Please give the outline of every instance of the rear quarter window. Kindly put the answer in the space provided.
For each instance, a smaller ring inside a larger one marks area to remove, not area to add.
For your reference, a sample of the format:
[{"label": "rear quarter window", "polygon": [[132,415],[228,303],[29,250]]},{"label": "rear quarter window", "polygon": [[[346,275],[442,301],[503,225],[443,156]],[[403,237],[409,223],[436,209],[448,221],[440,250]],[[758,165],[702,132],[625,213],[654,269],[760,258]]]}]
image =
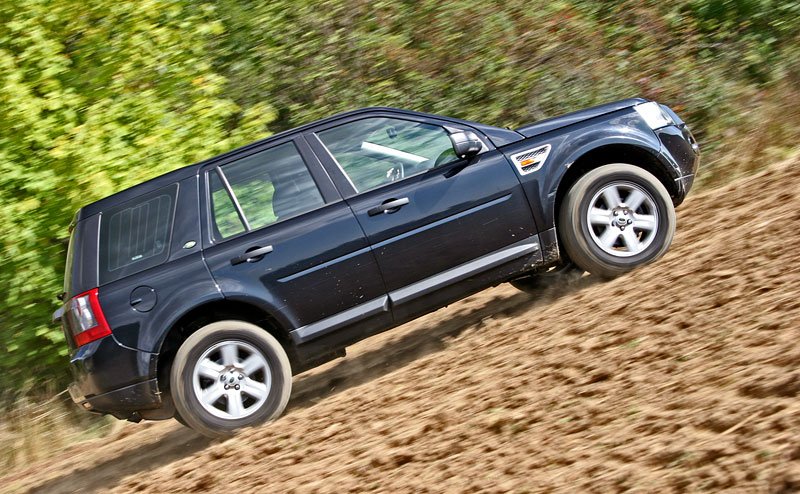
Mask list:
[{"label": "rear quarter window", "polygon": [[140,196],[117,207],[104,212],[101,219],[100,236],[99,265],[100,285],[105,284],[155,266],[164,262],[168,258],[178,187],[176,183],[151,193]]}]

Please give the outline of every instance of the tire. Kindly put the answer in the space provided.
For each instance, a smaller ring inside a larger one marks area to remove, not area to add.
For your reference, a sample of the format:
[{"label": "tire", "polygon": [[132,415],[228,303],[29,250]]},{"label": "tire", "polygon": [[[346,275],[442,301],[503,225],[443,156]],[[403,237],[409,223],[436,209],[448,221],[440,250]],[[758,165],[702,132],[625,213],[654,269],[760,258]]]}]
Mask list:
[{"label": "tire", "polygon": [[584,275],[584,270],[571,263],[568,263],[540,273],[535,273],[519,278],[510,281],[510,284],[521,291],[535,295],[540,295],[544,292],[561,288],[566,288],[576,283]]},{"label": "tire", "polygon": [[259,424],[276,419],[284,410],[288,402],[291,390],[291,367],[285,351],[278,341],[261,327],[242,321],[226,320],[207,325],[191,335],[180,347],[175,357],[171,372],[171,387],[176,409],[176,417],[193,429],[208,437],[225,437],[231,435],[236,429]]},{"label": "tire", "polygon": [[629,164],[608,164],[592,170],[584,175],[570,188],[561,204],[558,220],[559,235],[568,257],[579,267],[600,278],[613,278],[662,257],[667,251],[673,239],[676,221],[673,203],[664,185],[654,176],[645,170]]},{"label": "tire", "polygon": [[173,417],[176,421],[185,427],[190,427],[183,417],[176,411]]},{"label": "tire", "polygon": [[162,407],[173,407],[174,411],[173,417],[177,422],[186,427],[190,427],[182,417],[175,407],[173,398],[171,390],[167,390],[162,396]]}]

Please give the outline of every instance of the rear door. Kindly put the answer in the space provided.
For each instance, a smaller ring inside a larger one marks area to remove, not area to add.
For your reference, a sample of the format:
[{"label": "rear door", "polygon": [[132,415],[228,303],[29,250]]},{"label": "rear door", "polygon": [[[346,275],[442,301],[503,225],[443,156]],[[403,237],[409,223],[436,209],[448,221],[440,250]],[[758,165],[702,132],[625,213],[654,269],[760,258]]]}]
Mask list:
[{"label": "rear door", "polygon": [[470,160],[458,160],[454,153],[448,133],[460,130],[458,126],[410,115],[386,113],[355,118],[317,130],[308,137],[327,164],[330,172],[341,181],[340,187],[368,238],[377,258],[397,320],[402,320],[444,303],[436,294],[441,288],[449,287],[448,298],[452,299],[455,293],[450,285],[515,259],[537,254],[539,247],[531,211],[516,175],[505,157],[486,140],[483,152]]},{"label": "rear door", "polygon": [[237,157],[231,161],[207,167],[203,172],[206,189],[205,254],[208,267],[226,298],[257,304],[275,316],[283,326],[291,329],[296,342],[301,343],[365,320],[387,325],[391,320],[382,279],[366,238],[351,210],[338,193],[303,139],[303,137],[285,139]]}]

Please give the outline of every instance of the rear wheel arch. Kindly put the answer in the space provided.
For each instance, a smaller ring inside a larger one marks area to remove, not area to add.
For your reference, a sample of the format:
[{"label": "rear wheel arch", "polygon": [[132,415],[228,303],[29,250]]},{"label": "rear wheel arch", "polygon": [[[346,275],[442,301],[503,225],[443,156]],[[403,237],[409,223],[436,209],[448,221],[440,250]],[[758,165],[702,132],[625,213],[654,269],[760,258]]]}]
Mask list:
[{"label": "rear wheel arch", "polygon": [[279,324],[277,319],[268,312],[258,306],[244,302],[225,299],[203,304],[190,310],[182,316],[170,327],[160,345],[156,365],[156,372],[160,392],[169,395],[170,372],[175,355],[183,342],[193,334],[206,325],[216,322],[227,320],[238,320],[254,324],[273,336],[283,347],[289,357],[292,368],[296,367],[295,355],[293,343],[286,329]]},{"label": "rear wheel arch", "polygon": [[208,324],[190,335],[177,352],[170,373],[170,378],[176,418],[202,434],[211,437],[227,437],[239,428],[251,426],[273,420],[280,416],[288,403],[292,386],[292,369],[283,345],[274,337],[259,326],[239,320],[224,320]]}]

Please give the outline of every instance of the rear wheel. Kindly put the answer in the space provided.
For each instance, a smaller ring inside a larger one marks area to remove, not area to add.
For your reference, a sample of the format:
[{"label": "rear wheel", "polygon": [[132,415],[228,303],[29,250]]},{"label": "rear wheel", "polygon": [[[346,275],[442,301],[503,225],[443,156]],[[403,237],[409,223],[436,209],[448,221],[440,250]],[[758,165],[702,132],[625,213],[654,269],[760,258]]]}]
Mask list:
[{"label": "rear wheel", "polygon": [[177,422],[186,427],[190,427],[180,414],[180,413],[176,411],[173,417]]},{"label": "rear wheel", "polygon": [[213,323],[205,326],[193,334],[181,345],[174,360],[171,375],[171,387],[176,410],[181,422],[209,437],[220,437],[229,435],[236,429],[259,424],[277,418],[286,407],[291,389],[291,368],[284,349],[276,339],[262,328],[247,322],[228,320]]},{"label": "rear wheel", "polygon": [[610,164],[592,170],[579,179],[567,193],[561,205],[558,221],[560,237],[569,258],[579,267],[595,275],[606,278],[612,278],[664,256],[670,245],[674,234],[676,220],[673,204],[667,191],[658,179],[645,170],[629,164]]}]

